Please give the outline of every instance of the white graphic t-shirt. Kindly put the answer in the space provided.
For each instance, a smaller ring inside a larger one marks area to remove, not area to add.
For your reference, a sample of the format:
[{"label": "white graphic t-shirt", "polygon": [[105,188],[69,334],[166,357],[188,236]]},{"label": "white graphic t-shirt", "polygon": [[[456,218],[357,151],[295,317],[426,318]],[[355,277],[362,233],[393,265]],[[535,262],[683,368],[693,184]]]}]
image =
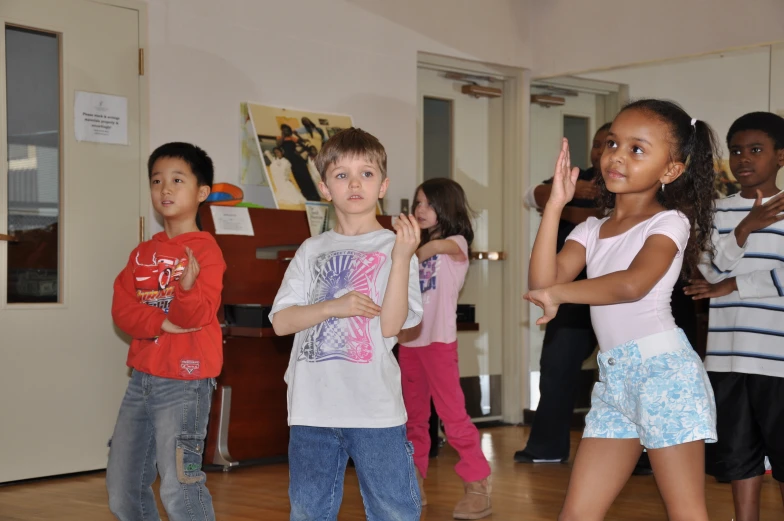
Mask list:
[{"label": "white graphic t-shirt", "polygon": [[[296,334],[285,380],[288,385],[288,405],[289,425],[354,428],[383,428],[403,425],[407,419],[403,402],[399,367],[391,351],[397,341],[395,337],[385,339],[381,332],[380,318],[351,317],[342,319],[332,318]],[[287,270],[270,314],[270,319],[280,310],[296,305],[310,305],[338,298],[353,290],[368,295],[378,306],[382,304],[392,264],[391,256],[396,234],[386,229],[357,236],[346,236],[330,231],[307,240],[301,245]],[[417,258],[413,255],[409,267],[408,316],[403,327],[410,328],[421,322],[422,308]]]}]

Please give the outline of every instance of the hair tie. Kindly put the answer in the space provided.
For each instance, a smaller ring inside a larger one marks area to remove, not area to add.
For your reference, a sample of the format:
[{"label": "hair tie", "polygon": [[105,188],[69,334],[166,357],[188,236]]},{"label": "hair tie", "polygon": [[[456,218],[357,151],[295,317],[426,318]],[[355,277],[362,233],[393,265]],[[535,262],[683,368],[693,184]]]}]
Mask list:
[{"label": "hair tie", "polygon": [[695,118],[692,118],[691,121],[691,126],[696,128],[696,122],[699,121]]}]

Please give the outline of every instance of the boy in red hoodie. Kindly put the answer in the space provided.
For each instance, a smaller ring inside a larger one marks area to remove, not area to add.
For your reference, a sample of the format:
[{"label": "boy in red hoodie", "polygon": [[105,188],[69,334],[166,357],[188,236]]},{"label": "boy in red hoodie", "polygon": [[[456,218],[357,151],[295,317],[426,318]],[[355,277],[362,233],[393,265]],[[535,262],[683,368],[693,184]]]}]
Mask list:
[{"label": "boy in red hoodie", "polygon": [[226,266],[220,249],[211,234],[198,230],[197,210],[210,194],[214,173],[212,161],[202,149],[188,143],[168,143],[155,150],[147,162],[153,208],[163,216],[164,230],[133,250],[127,264],[115,281],[112,315],[117,326],[133,338],[126,363],[133,371],[119,414],[111,444],[106,477],[110,510],[121,521],[159,519],[152,486],[158,472],[161,478],[160,496],[170,521],[215,520],[211,496],[205,485],[206,477],[201,467],[212,393],[222,366],[222,336],[217,314]]}]

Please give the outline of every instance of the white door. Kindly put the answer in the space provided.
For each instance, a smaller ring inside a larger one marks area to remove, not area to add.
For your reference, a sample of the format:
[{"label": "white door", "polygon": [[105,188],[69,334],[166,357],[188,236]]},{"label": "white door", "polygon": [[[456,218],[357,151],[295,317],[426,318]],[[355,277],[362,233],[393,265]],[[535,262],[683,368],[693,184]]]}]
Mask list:
[{"label": "white door", "polygon": [[[501,98],[478,98],[461,93],[461,87],[466,83],[446,78],[444,72],[420,68],[418,74],[420,143],[419,147],[418,176],[419,182],[430,177],[450,177],[460,184],[466,192],[469,204],[476,214],[472,250],[476,252],[502,252],[504,248],[503,225],[504,180],[502,167],[503,145],[503,103]],[[474,420],[496,420],[501,418],[502,402],[503,297],[504,293],[503,261],[473,259],[458,303],[475,305],[475,321],[479,326],[478,331],[459,331],[458,336],[460,374],[468,411]]]},{"label": "white door", "polygon": [[[571,95],[562,96],[565,100],[564,105],[547,107],[533,102],[530,107],[531,123],[531,147],[530,168],[532,185],[540,184],[551,177],[560,147],[562,137],[569,137],[573,166],[584,168],[590,167],[590,149],[595,131],[606,122],[596,115],[604,113],[605,96],[591,93],[574,91]],[[529,336],[530,356],[530,410],[536,410],[539,399],[539,382],[540,360],[545,327],[535,325],[536,320],[541,317],[541,309],[531,305],[529,309],[530,332]],[[541,219],[537,210],[529,209],[528,215],[530,241],[528,248],[530,254]],[[542,89],[534,85],[531,93],[550,93],[550,89]]]},{"label": "white door", "polygon": [[[0,241],[0,473],[0,482],[105,468],[110,437],[127,380],[127,342],[114,327],[110,313],[113,281],[139,239],[140,192],[143,160],[140,142],[139,10],[85,0],[4,0],[0,5],[0,106],[0,232],[6,240]],[[128,146],[75,141],[74,102],[77,90],[127,98]]]}]

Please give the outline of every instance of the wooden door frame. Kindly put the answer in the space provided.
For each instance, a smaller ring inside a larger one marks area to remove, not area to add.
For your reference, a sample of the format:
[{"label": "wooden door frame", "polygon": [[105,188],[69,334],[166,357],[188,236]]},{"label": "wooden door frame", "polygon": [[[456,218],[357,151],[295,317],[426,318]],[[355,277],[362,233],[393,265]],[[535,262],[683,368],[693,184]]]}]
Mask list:
[{"label": "wooden door frame", "polygon": [[[139,178],[140,190],[139,213],[134,217],[138,220],[147,218],[150,212],[151,202],[149,196],[149,184],[147,168],[147,161],[150,151],[149,124],[149,84],[150,70],[149,66],[150,54],[149,50],[148,3],[141,0],[87,0],[91,2],[133,10],[138,12],[139,49],[143,50],[144,62],[144,74],[139,76],[139,108],[140,112],[139,129],[139,143],[140,165]],[[143,240],[150,239],[149,224],[143,231]],[[133,140],[133,135],[128,137]]]},{"label": "wooden door frame", "polygon": [[[528,160],[529,136],[529,107],[531,74],[529,70],[482,63],[419,52],[417,64],[418,68],[437,69],[464,72],[468,74],[491,76],[503,80],[503,151],[502,166],[504,174],[503,219],[503,239],[506,256],[503,269],[504,291],[502,302],[503,323],[502,340],[502,419],[504,423],[518,424],[522,422],[523,404],[528,401],[528,353],[523,340],[528,337],[527,306],[523,304],[524,276],[528,268],[528,258],[525,254],[525,246],[528,240],[522,203],[524,192],[530,177]],[[417,182],[421,182],[421,158],[418,156]],[[421,134],[418,128],[417,149],[421,156]]]}]

